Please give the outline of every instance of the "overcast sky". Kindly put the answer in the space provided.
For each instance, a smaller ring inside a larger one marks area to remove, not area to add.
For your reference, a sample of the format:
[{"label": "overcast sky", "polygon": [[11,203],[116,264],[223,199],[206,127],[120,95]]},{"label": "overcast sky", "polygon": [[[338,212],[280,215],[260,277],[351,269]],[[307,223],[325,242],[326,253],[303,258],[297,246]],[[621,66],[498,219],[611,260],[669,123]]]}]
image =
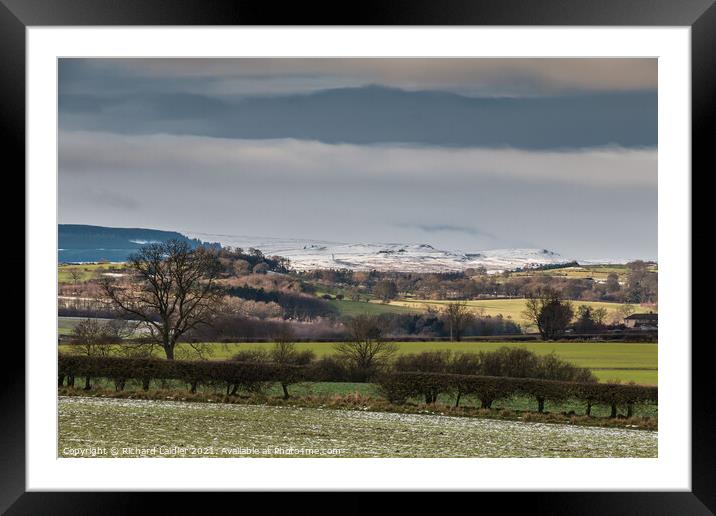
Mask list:
[{"label": "overcast sky", "polygon": [[356,242],[430,243],[434,246],[468,251],[508,247],[543,247],[573,258],[657,258],[657,63],[649,59],[61,59],[59,69],[59,186],[60,222],[198,232]]}]

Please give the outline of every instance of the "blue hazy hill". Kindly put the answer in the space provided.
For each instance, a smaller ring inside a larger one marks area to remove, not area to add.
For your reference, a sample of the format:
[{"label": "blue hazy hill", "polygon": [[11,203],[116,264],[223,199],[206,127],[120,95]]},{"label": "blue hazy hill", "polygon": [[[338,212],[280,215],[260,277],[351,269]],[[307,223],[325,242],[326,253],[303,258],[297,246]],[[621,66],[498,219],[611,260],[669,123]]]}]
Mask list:
[{"label": "blue hazy hill", "polygon": [[119,228],[87,225],[67,224],[58,224],[58,259],[60,263],[71,262],[124,261],[131,254],[143,246],[150,243],[163,242],[175,239],[185,241],[193,248],[200,246],[221,247],[216,243],[207,243],[197,239],[191,239],[178,232],[139,228]]}]

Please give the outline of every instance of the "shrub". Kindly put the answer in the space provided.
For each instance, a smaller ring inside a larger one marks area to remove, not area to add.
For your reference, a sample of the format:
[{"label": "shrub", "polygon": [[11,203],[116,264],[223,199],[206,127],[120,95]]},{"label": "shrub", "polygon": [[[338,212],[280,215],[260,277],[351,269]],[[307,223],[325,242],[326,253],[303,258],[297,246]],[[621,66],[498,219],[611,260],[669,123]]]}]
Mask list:
[{"label": "shrub", "polygon": [[[410,372],[447,373],[450,365],[451,351],[430,351],[417,354],[404,355],[397,358],[393,364],[393,370],[397,371]],[[424,381],[419,384],[423,387],[417,389],[413,394],[419,394],[424,397],[426,404],[435,403],[440,393],[445,391],[444,386],[437,382],[428,382]]]},{"label": "shrub", "polygon": [[405,378],[399,375],[388,373],[380,374],[376,379],[376,383],[378,384],[378,392],[391,403],[396,404],[404,404],[408,398],[415,395],[410,383],[405,381]]},{"label": "shrub", "polygon": [[568,362],[561,359],[553,352],[549,354],[539,357],[535,378],[564,381],[587,382],[594,383],[597,379],[589,369],[578,367]]},{"label": "shrub", "polygon": [[481,364],[480,355],[476,353],[470,353],[463,352],[452,355],[448,366],[448,372],[455,374],[459,374],[476,375],[481,373]]},{"label": "shrub", "polygon": [[424,397],[426,404],[434,403],[437,399],[438,394],[447,393],[451,387],[450,380],[450,376],[442,373],[403,372],[381,374],[377,379],[379,389],[386,397],[390,402],[403,403],[409,398],[414,397]]},{"label": "shrub", "polygon": [[443,373],[448,372],[450,365],[451,357],[452,353],[449,350],[445,351],[429,351],[416,354],[407,354],[399,356],[393,363],[393,370],[407,372],[426,372]]},{"label": "shrub", "polygon": [[351,380],[350,370],[346,361],[331,356],[327,356],[312,362],[308,367],[308,373],[309,377],[316,381],[323,382],[347,382]]},{"label": "shrub", "polygon": [[519,378],[532,377],[536,377],[539,367],[540,360],[537,354],[526,349],[513,347],[502,347],[497,350],[490,352],[480,352],[481,374],[488,376],[503,376]]}]

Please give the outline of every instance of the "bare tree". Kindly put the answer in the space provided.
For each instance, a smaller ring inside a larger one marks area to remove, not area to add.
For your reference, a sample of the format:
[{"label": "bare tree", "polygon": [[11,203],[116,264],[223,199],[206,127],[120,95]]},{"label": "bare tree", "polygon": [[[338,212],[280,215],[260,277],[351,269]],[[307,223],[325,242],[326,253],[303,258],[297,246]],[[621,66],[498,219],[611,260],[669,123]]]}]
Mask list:
[{"label": "bare tree", "polygon": [[395,282],[390,280],[380,280],[376,285],[374,289],[374,294],[384,303],[386,303],[393,299],[397,296],[397,287]]},{"label": "bare tree", "polygon": [[581,305],[577,307],[576,316],[576,320],[574,324],[575,329],[580,332],[586,332],[603,329],[607,315],[607,310],[603,307],[597,308],[587,305]]},{"label": "bare tree", "polygon": [[613,313],[611,318],[613,324],[622,324],[624,319],[635,312],[635,309],[633,305],[626,303],[624,303],[617,308]]},{"label": "bare tree", "polygon": [[[111,343],[112,337],[108,332],[108,328],[98,320],[89,318],[79,322],[72,330],[72,344],[79,354],[92,357],[104,357],[111,355]],[[85,379],[85,390],[91,389],[91,379],[88,375]]]},{"label": "bare tree", "polygon": [[592,310],[592,317],[594,321],[597,328],[602,328],[605,324],[607,318],[608,312],[605,307],[600,307]]},{"label": "bare tree", "polygon": [[607,292],[612,293],[617,292],[622,288],[619,281],[619,277],[617,273],[612,272],[607,275],[606,286]]},{"label": "bare tree", "polygon": [[210,323],[221,302],[222,295],[216,281],[222,267],[214,251],[201,247],[192,250],[188,243],[176,239],[165,242],[147,245],[129,257],[128,266],[131,272],[125,282],[120,283],[109,277],[101,281],[103,292],[113,305],[143,323],[149,330],[151,337],[160,343],[168,359],[174,359],[176,345],[180,337],[190,330]]},{"label": "bare tree", "polygon": [[272,361],[283,364],[292,363],[297,353],[295,343],[295,335],[290,326],[284,324],[273,334],[274,346],[270,352]]},{"label": "bare tree", "polygon": [[78,283],[81,281],[83,275],[81,270],[79,268],[75,267],[71,267],[69,270],[69,275],[73,283],[74,290],[76,291]]},{"label": "bare tree", "polygon": [[443,313],[445,320],[448,325],[450,333],[450,340],[460,341],[466,328],[474,319],[474,315],[465,302],[456,301],[454,302],[448,303]]},{"label": "bare tree", "polygon": [[357,315],[346,324],[352,340],[335,344],[335,351],[346,359],[351,366],[358,379],[365,381],[379,369],[385,365],[397,350],[397,344],[390,342],[386,342],[383,338],[383,330],[379,319],[375,316],[363,315]]},{"label": "bare tree", "polygon": [[556,290],[549,287],[541,287],[532,292],[527,295],[526,307],[522,314],[537,326],[539,332],[543,340],[554,339],[563,333],[573,318],[574,312],[571,302],[563,300],[560,293]]},{"label": "bare tree", "polygon": [[[315,357],[312,351],[299,352],[296,348],[295,341],[296,337],[290,326],[283,324],[274,335],[274,346],[271,350],[269,356],[274,363],[285,365],[306,365]],[[284,400],[289,398],[288,386],[294,378],[290,373],[282,376],[280,382],[283,392]]]},{"label": "bare tree", "polygon": [[631,315],[635,312],[635,309],[633,305],[627,303],[623,303],[618,309],[619,313],[625,318]]}]

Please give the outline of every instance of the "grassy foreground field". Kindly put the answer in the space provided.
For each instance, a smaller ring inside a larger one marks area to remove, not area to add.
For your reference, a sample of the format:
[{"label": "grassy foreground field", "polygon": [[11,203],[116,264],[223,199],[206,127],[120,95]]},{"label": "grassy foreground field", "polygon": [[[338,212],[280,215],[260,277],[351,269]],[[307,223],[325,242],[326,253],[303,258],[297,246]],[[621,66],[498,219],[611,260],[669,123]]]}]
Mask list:
[{"label": "grassy foreground field", "polygon": [[94,456],[99,457],[437,457],[657,457],[658,432],[613,428],[605,428],[442,416],[287,407],[65,397],[59,400],[59,432],[58,453],[60,457]]},{"label": "grassy foreground field", "polygon": [[[634,382],[646,385],[656,385],[658,374],[658,345],[654,343],[546,342],[507,343],[501,342],[399,342],[398,347],[398,354],[440,350],[450,350],[456,352],[468,352],[491,351],[504,346],[524,348],[539,354],[546,354],[554,352],[560,357],[582,367],[590,368],[601,381],[619,380],[623,382]],[[210,351],[210,358],[217,360],[230,358],[239,351],[253,349],[271,349],[272,343],[209,343],[205,345]],[[334,354],[334,342],[302,342],[295,345],[298,350],[311,350],[319,357]],[[62,344],[59,351],[73,353],[73,346]],[[180,344],[179,354],[182,348],[188,350],[187,344]],[[163,356],[159,349],[156,356]]]}]

